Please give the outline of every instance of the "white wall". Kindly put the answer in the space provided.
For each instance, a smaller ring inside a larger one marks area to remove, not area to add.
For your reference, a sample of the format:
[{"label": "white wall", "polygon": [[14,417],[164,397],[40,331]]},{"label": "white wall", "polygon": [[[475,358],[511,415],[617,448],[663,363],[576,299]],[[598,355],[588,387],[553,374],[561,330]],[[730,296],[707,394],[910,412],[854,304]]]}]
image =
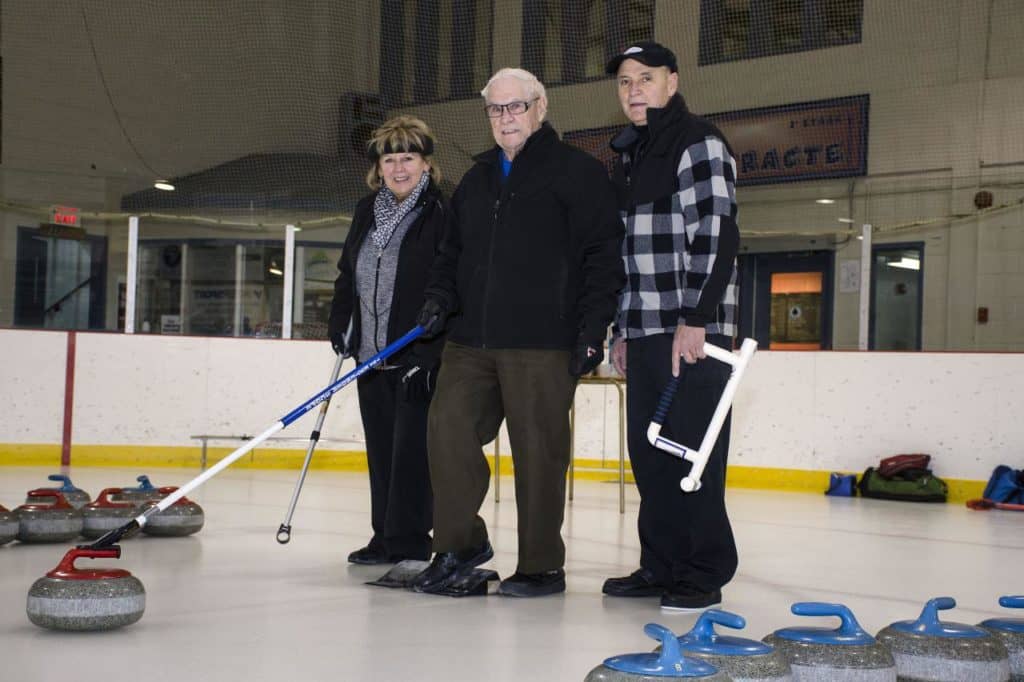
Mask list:
[{"label": "white wall", "polygon": [[[998,463],[1021,464],[1019,444],[1024,441],[1024,354],[785,352],[761,352],[754,357],[735,404],[730,462],[738,466],[859,471],[891,454],[922,451],[933,455],[935,472],[947,478],[985,480]],[[238,435],[259,433],[325,386],[334,359],[325,342],[165,337],[78,333],[72,443],[83,444],[197,446],[189,437],[198,434]],[[65,333],[0,330],[0,344],[6,351],[0,359],[0,452],[5,444],[61,443]],[[616,461],[618,444],[617,403],[613,388],[587,386],[578,390],[576,457]],[[355,387],[346,387],[333,398],[323,430],[324,438],[351,440],[349,445],[330,444],[330,449],[363,450]],[[314,422],[316,409],[281,434],[306,438]],[[503,453],[508,454],[508,438],[503,439]]]}]

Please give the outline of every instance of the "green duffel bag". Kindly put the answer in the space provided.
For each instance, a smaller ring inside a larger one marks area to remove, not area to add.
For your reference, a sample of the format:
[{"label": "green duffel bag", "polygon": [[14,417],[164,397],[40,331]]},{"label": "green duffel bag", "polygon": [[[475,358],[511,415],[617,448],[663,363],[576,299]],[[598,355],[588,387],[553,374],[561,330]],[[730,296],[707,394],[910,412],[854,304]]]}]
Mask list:
[{"label": "green duffel bag", "polygon": [[891,478],[883,477],[873,466],[864,471],[858,486],[861,496],[880,499],[920,502],[947,502],[948,487],[946,483],[926,469],[908,469]]}]

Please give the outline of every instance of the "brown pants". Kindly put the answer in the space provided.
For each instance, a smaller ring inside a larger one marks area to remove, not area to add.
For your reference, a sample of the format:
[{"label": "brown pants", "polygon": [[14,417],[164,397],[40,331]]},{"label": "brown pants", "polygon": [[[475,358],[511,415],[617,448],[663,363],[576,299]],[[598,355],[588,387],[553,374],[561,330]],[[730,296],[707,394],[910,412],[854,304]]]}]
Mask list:
[{"label": "brown pants", "polygon": [[502,420],[506,419],[514,467],[518,526],[518,571],[531,574],[563,567],[566,554],[560,531],[564,516],[566,476],[569,457],[569,432],[568,415],[577,382],[568,372],[569,351],[525,349],[479,349],[448,342],[444,348],[438,382],[428,416],[428,453],[434,496],[434,551],[441,552],[456,551],[482,546],[488,538],[486,526],[478,513],[489,486],[491,472],[481,447],[495,438]]}]

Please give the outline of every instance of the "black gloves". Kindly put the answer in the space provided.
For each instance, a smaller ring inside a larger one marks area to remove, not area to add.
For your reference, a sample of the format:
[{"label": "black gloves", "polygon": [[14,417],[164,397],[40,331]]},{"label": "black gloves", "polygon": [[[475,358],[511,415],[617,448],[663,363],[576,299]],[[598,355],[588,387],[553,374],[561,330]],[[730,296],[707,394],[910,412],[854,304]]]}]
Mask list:
[{"label": "black gloves", "polygon": [[336,354],[344,358],[349,357],[350,353],[349,353],[345,343],[345,333],[339,330],[331,330],[329,334],[331,345]]},{"label": "black gloves", "polygon": [[428,339],[434,337],[441,333],[444,329],[447,315],[447,311],[441,301],[435,298],[427,297],[416,321],[424,330],[421,338]]},{"label": "black gloves", "polygon": [[594,371],[604,358],[603,344],[599,343],[594,344],[581,341],[577,344],[570,357],[569,372],[572,376],[579,377]]},{"label": "black gloves", "polygon": [[427,368],[417,365],[403,369],[404,373],[401,380],[403,394],[406,401],[425,402],[429,401],[435,387],[438,368],[437,366]]}]

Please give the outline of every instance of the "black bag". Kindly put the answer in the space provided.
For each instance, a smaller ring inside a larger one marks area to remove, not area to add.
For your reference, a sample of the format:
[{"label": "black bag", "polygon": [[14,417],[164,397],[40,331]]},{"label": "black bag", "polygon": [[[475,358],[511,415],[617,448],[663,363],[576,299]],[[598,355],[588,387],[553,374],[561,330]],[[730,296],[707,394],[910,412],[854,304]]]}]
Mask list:
[{"label": "black bag", "polygon": [[904,469],[891,478],[883,476],[873,466],[865,471],[858,484],[860,494],[864,497],[893,500],[920,502],[947,502],[948,485],[927,469],[916,468]]}]

